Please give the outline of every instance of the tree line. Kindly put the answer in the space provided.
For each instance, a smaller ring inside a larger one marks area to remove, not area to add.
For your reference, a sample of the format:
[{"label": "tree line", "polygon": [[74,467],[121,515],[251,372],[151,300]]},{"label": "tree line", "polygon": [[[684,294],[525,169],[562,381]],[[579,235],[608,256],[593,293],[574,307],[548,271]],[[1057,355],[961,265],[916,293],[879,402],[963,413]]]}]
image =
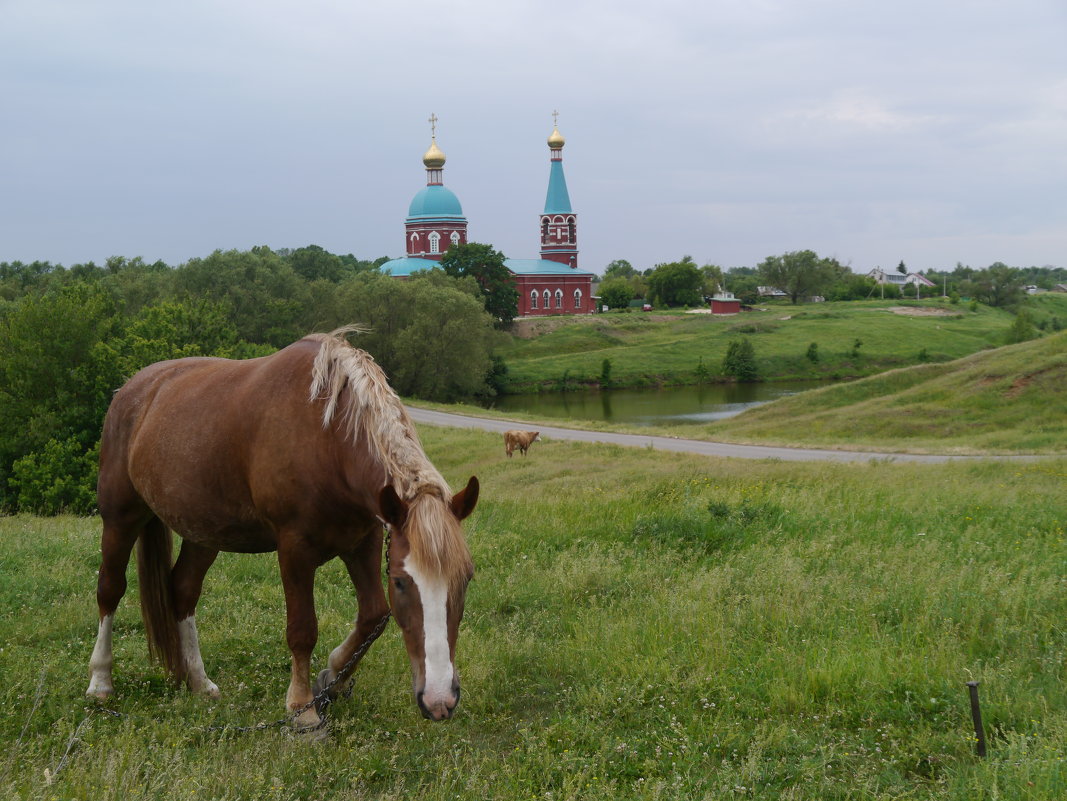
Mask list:
[{"label": "tree line", "polygon": [[326,331],[354,321],[371,329],[352,341],[375,356],[401,395],[444,401],[495,393],[503,367],[491,356],[502,320],[487,310],[487,298],[499,291],[473,263],[451,265],[452,275],[437,269],[401,281],[379,272],[380,263],[332,254],[315,245],[293,250],[219,251],[176,267],[116,257],[101,265],[86,263],[67,268],[45,262],[0,262],[0,511],[53,512],[61,510],[88,512],[95,506],[95,474],[102,421],[113,392],[140,368],[159,360],[189,356],[244,358],[266,355],[313,331]]},{"label": "tree line", "polygon": [[[120,257],[65,267],[47,262],[0,262],[0,511],[89,512],[95,504],[95,474],[100,427],[112,393],[140,368],[160,360],[187,356],[254,357],[268,354],[313,331],[326,331],[355,321],[370,328],[354,342],[375,356],[401,395],[445,402],[495,394],[506,383],[506,365],[493,355],[498,338],[517,313],[517,296],[500,253],[488,245],[470,243],[447,250],[438,268],[400,281],[379,271],[386,258],[366,260],[331,253],[318,246],[277,250],[264,247],[216,252],[177,266]],[[703,305],[704,298],[725,288],[749,304],[758,302],[757,285],[779,286],[795,303],[815,293],[836,300],[870,297],[874,283],[831,260],[802,251],[769,258],[755,268],[723,269],[715,265],[697,266],[690,256],[640,272],[621,259],[608,265],[600,288],[601,302],[618,309],[641,297],[661,306]],[[946,274],[927,273],[939,286],[995,306],[1012,306],[1027,283],[1043,286],[1067,281],[1067,271],[1048,268],[1016,270],[998,263],[979,271],[961,266]],[[740,351],[732,356],[730,373],[745,381],[749,355]]]},{"label": "tree line", "polygon": [[[895,284],[880,285],[872,278],[854,272],[834,259],[820,257],[810,249],[768,257],[755,267],[737,267],[726,269],[710,263],[699,267],[690,256],[640,271],[627,260],[614,260],[606,266],[599,292],[601,303],[615,309],[625,308],[640,300],[661,307],[698,306],[719,291],[729,291],[744,304],[752,305],[761,301],[760,286],[781,290],[793,304],[817,297],[832,301],[860,300],[875,297],[884,298],[951,296],[972,298],[994,307],[1013,308],[1020,303],[1028,285],[1047,290],[1058,284],[1067,283],[1067,269],[1048,267],[1012,268],[998,261],[985,269],[976,269],[959,264],[951,271],[928,271],[924,275],[934,286],[910,286],[903,290]],[[901,262],[891,272],[908,273],[905,263]]]}]

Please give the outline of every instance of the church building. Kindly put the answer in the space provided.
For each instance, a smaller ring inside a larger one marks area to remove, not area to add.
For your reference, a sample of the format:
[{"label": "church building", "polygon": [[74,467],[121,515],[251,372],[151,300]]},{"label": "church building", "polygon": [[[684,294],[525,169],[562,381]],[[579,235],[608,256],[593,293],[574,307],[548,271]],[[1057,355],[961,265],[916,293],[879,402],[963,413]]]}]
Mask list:
[{"label": "church building", "polygon": [[[547,143],[550,151],[550,167],[548,189],[544,210],[539,217],[540,259],[506,259],[505,264],[511,275],[518,293],[518,317],[539,316],[557,314],[589,314],[595,311],[592,289],[593,274],[578,269],[576,214],[572,210],[563,170],[562,153],[565,141],[555,125]],[[417,271],[435,268],[449,246],[467,243],[467,223],[457,196],[443,185],[444,154],[437,145],[434,127],[429,148],[423,157],[428,183],[415,196],[410,205],[405,223],[406,257],[386,261],[379,269],[396,277],[406,277]],[[436,117],[431,116],[431,124],[435,126]]]}]

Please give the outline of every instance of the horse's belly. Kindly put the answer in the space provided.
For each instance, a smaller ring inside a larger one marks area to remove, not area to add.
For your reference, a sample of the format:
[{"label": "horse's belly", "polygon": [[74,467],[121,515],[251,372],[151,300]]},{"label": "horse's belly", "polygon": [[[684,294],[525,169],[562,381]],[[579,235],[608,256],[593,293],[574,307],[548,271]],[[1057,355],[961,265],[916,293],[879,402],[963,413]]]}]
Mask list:
[{"label": "horse's belly", "polygon": [[180,513],[179,514],[156,513],[168,527],[184,539],[217,551],[244,553],[257,553],[277,550],[277,541],[270,527],[257,522],[245,522],[212,520]]}]

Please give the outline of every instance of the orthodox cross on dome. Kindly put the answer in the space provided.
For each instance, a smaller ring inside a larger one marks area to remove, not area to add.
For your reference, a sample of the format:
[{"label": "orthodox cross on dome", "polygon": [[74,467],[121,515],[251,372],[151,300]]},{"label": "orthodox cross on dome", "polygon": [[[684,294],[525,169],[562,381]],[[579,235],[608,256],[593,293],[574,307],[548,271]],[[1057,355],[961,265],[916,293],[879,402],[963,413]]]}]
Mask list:
[{"label": "orthodox cross on dome", "polygon": [[435,113],[431,113],[431,117],[427,120],[431,123],[431,133],[433,139],[435,137],[436,127],[436,123],[439,119]]},{"label": "orthodox cross on dome", "polygon": [[555,127],[558,127],[558,118],[559,114],[558,110],[554,110],[552,113],[553,118]]}]

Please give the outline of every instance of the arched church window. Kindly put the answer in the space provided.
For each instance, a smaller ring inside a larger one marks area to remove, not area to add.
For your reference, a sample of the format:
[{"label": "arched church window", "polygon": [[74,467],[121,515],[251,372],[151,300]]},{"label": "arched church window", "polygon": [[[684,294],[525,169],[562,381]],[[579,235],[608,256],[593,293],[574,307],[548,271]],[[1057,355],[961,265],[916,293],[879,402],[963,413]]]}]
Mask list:
[{"label": "arched church window", "polygon": [[557,289],[555,292],[555,308],[562,309],[563,305],[563,293],[561,289]]},{"label": "arched church window", "polygon": [[440,233],[434,231],[429,234],[430,253],[440,253]]},{"label": "arched church window", "polygon": [[547,240],[549,236],[549,219],[546,217],[542,219],[542,240]]},{"label": "arched church window", "polygon": [[582,309],[582,293],[580,289],[576,289],[574,292],[574,309]]},{"label": "arched church window", "polygon": [[545,289],[543,293],[544,304],[544,308],[549,310],[551,302],[551,294],[549,290]]},{"label": "arched church window", "polygon": [[538,309],[538,294],[537,290],[531,290],[530,295],[530,309]]},{"label": "arched church window", "polygon": [[576,226],[574,218],[569,218],[568,223],[568,233],[569,239],[567,240],[571,243],[576,242]]},{"label": "arched church window", "polygon": [[450,237],[451,243],[454,246],[460,244],[460,235],[458,231],[453,231]]}]

